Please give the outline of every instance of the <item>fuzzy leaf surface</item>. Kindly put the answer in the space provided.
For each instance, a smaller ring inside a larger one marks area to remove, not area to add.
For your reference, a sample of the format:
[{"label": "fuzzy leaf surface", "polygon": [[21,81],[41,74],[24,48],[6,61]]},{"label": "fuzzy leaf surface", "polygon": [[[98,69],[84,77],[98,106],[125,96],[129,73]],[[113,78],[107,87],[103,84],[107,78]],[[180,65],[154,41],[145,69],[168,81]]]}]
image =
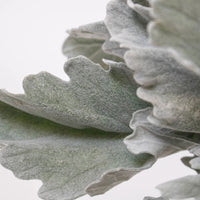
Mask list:
[{"label": "fuzzy leaf surface", "polygon": [[0,90],[0,100],[26,112],[48,119],[61,124],[75,128],[86,128],[91,127],[100,129],[105,131],[118,132],[132,132],[128,125],[132,114],[135,110],[146,107],[147,103],[137,98],[135,93],[137,85],[132,78],[132,72],[122,63],[117,63],[112,65],[109,70],[105,70],[99,65],[92,62],[84,57],[80,56],[69,60],[65,66],[65,72],[70,76],[70,81],[68,82],[62,80],[46,72],[38,73],[40,74],[28,76],[24,81],[23,86],[25,91],[25,95],[16,95]]},{"label": "fuzzy leaf surface", "polygon": [[[198,105],[200,104],[199,91],[200,80],[198,75],[180,65],[169,52],[163,49],[154,47],[148,43],[147,32],[146,33],[147,22],[141,19],[141,16],[127,5],[126,1],[113,0],[107,7],[107,15],[105,22],[112,37],[111,39],[115,40],[123,46],[127,47],[132,50],[124,55],[127,66],[134,71],[134,78],[138,84],[142,85],[142,87],[138,89],[137,94],[140,98],[153,104],[153,113],[148,118],[149,121],[155,125],[171,129],[188,132],[200,132],[200,110]],[[130,2],[135,6],[138,2],[127,1]]]},{"label": "fuzzy leaf surface", "polygon": [[178,151],[183,150],[194,147],[194,146],[199,145],[197,141],[189,141],[189,137],[191,139],[187,133],[181,133],[170,129],[166,129],[159,127],[155,126],[148,122],[147,118],[150,114],[152,112],[152,108],[145,108],[147,109],[140,110],[134,113],[132,119],[130,123],[130,126],[133,130],[133,134],[132,134],[128,136],[124,139],[124,143],[126,144],[129,151],[135,154],[137,154],[146,153],[151,155],[154,156],[155,160],[159,158],[167,156]]},{"label": "fuzzy leaf surface", "polygon": [[200,175],[192,175],[188,176],[185,176],[185,177],[170,181],[162,184],[156,187],[161,191],[163,197],[171,199],[183,199],[192,198],[195,200],[199,200],[200,198],[200,193],[199,189],[200,185]]},{"label": "fuzzy leaf surface", "polygon": [[146,46],[147,44],[147,34],[146,29],[147,21],[134,10],[128,6],[127,1],[125,0],[112,0],[107,6],[107,14],[105,19],[105,23],[111,35],[111,41],[115,41],[119,43],[120,47],[127,48],[132,48],[135,46]]},{"label": "fuzzy leaf surface", "polygon": [[199,87],[200,83],[200,79],[198,75],[191,71],[183,67],[177,62],[174,59],[169,53],[164,50],[152,47],[150,51],[149,48],[135,48],[130,51],[126,53],[125,58],[127,64],[134,72],[134,77],[137,82],[142,86],[137,91],[137,95],[144,100],[152,103],[154,107],[152,115],[148,117],[148,120],[155,125],[172,129],[188,132],[200,132],[200,110],[198,105],[200,105],[200,91]]},{"label": "fuzzy leaf surface", "polygon": [[[105,63],[101,60],[104,59],[108,59],[116,61],[123,61],[117,56],[115,56],[107,53],[103,51],[102,46],[103,45],[105,41],[109,39],[110,35],[103,21],[94,23],[85,25],[75,29],[75,28],[69,31],[69,36],[65,41],[62,48],[63,54],[67,56],[68,58],[75,57],[81,55],[82,55],[88,58],[94,62],[97,63],[101,64],[102,66],[106,68]],[[111,50],[115,48],[116,47],[113,47],[109,45]]]},{"label": "fuzzy leaf surface", "polygon": [[108,133],[94,129],[81,130],[69,128],[65,126],[59,125],[45,119],[39,118],[25,113],[5,104],[0,101],[0,143],[4,146],[1,152],[0,161],[3,166],[11,170],[19,178],[27,180],[32,179],[40,179],[44,183],[39,192],[39,196],[46,200],[69,200],[74,199],[85,194],[85,190],[92,182],[98,182],[101,187],[103,178],[103,189],[98,187],[98,183],[92,193],[94,195],[96,190],[101,193],[130,178],[141,170],[150,167],[153,163],[152,157],[146,154],[136,155],[130,154],[123,144],[123,134]]},{"label": "fuzzy leaf surface", "polygon": [[186,0],[179,1],[179,0],[155,0],[151,1],[153,11],[156,21],[151,24],[149,28],[150,35],[151,41],[152,39],[153,44],[169,48],[176,58],[182,65],[195,72],[200,74],[200,55],[199,51],[200,47],[200,36],[199,32],[200,28],[200,11],[199,13],[200,6],[200,2],[193,0],[190,1]]}]

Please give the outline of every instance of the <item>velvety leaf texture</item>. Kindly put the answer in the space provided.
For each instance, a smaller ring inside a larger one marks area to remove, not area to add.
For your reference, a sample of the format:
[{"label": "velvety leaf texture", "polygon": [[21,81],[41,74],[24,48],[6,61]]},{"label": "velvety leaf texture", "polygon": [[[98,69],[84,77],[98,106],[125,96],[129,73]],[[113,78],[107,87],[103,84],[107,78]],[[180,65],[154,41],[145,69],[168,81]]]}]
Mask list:
[{"label": "velvety leaf texture", "polygon": [[[69,58],[64,67],[65,72],[70,77],[70,81],[64,81],[46,72],[26,77],[23,82],[24,94],[12,94],[4,90],[0,90],[0,163],[5,167],[13,171],[16,176],[22,179],[40,179],[43,183],[38,195],[45,200],[73,200],[87,193],[92,196],[104,193],[108,190],[122,182],[128,180],[136,174],[152,166],[156,160],[182,150],[189,150],[194,156],[181,159],[184,164],[200,173],[200,167],[200,68],[200,57],[199,53],[200,39],[199,29],[200,9],[200,2],[193,0],[111,0],[107,7],[105,20],[71,29],[68,36],[63,45],[63,54]],[[163,196],[155,198],[146,196],[143,200],[161,200],[193,198],[195,200],[200,200],[200,175],[191,175],[157,186]]]},{"label": "velvety leaf texture", "polygon": [[194,198],[192,199],[199,200],[200,198],[200,192],[199,188],[200,184],[200,175],[191,175],[189,176],[188,176],[171,181],[165,183],[158,186],[157,187],[161,192],[164,198],[165,197],[171,199],[181,199]]},{"label": "velvety leaf texture", "polygon": [[153,8],[153,12],[156,19],[156,21],[151,24],[149,29],[151,38],[153,43],[160,46],[164,47],[168,47],[182,65],[195,72],[200,74],[200,55],[199,51],[200,43],[200,36],[199,32],[200,22],[200,11],[199,13],[200,6],[200,2],[195,0],[190,1],[186,0],[152,0],[151,3]]},{"label": "velvety leaf texture", "polygon": [[[142,87],[138,90],[137,95],[144,100],[152,103],[154,107],[152,115],[147,119],[152,123],[159,126],[182,131],[193,132],[200,132],[199,121],[199,116],[200,110],[198,109],[199,101],[199,88],[200,80],[198,75],[180,65],[171,55],[170,53],[162,49],[154,47],[147,42],[146,26],[147,24],[139,18],[137,14],[124,2],[115,0],[110,3],[108,7],[108,13],[105,21],[112,36],[115,37],[116,34],[123,32],[123,38],[116,40],[122,45],[129,47],[132,51],[125,53],[125,60],[128,67],[134,71],[134,78]],[[137,33],[137,36],[134,36],[133,32]],[[125,45],[126,42],[130,45]],[[119,18],[117,21],[117,15]]]},{"label": "velvety leaf texture", "polygon": [[[94,62],[97,63],[101,64],[102,66],[106,68],[105,63],[101,60],[104,59],[108,59],[117,61],[121,61],[123,60],[118,57],[116,57],[116,56],[120,56],[117,54],[113,55],[108,52],[111,52],[107,50],[106,52],[102,50],[102,46],[106,40],[107,41],[109,39],[110,35],[103,21],[94,23],[85,25],[86,26],[80,26],[79,28],[70,30],[69,32],[69,36],[65,41],[63,45],[63,54],[70,58],[75,57],[81,55],[85,56]],[[110,48],[114,50],[115,47]]]},{"label": "velvety leaf texture", "polygon": [[152,123],[156,125],[182,131],[195,132],[200,132],[200,110],[198,106],[200,103],[199,90],[200,80],[198,75],[187,69],[182,67],[174,60],[172,56],[165,51],[158,49],[150,49],[136,48],[126,53],[125,58],[127,64],[131,69],[135,71],[134,76],[135,80],[142,86],[137,90],[137,95],[144,100],[152,103],[154,107],[152,115],[147,119]]},{"label": "velvety leaf texture", "polygon": [[152,111],[151,107],[146,109],[140,110],[134,113],[132,119],[130,123],[130,127],[134,130],[133,134],[126,137],[124,141],[125,145],[126,144],[129,151],[135,154],[147,153],[153,155],[156,159],[158,158],[167,156],[178,151],[187,149],[199,145],[196,141],[188,141],[189,137],[188,137],[187,133],[182,133],[174,131],[170,129],[165,129],[158,127],[155,126],[148,122],[147,118]]},{"label": "velvety leaf texture", "polygon": [[[106,133],[95,129],[81,130],[69,128],[61,125],[56,124],[47,120],[32,116],[15,109],[1,102],[0,103],[0,140],[4,147],[1,151],[0,161],[3,166],[13,171],[16,176],[23,179],[40,179],[44,183],[39,192],[39,196],[46,200],[71,200],[85,194],[85,189],[90,183],[98,181],[99,185],[96,182],[95,189],[88,189],[88,192],[92,194],[104,192],[123,181],[128,179],[141,170],[150,167],[153,163],[152,157],[146,154],[136,155],[129,153],[123,143],[124,134]],[[103,181],[103,189],[98,187],[102,185]]]},{"label": "velvety leaf texture", "polygon": [[141,46],[147,45],[147,39],[146,24],[147,24],[146,20],[142,17],[135,11],[128,6],[126,0],[112,0],[107,6],[107,14],[105,19],[105,23],[111,35],[111,41],[115,41],[119,43],[121,48],[122,47],[127,48],[132,48],[136,45],[143,45]]},{"label": "velvety leaf texture", "polygon": [[63,125],[81,129],[91,127],[100,129],[105,131],[118,132],[131,132],[129,126],[129,122],[132,114],[135,110],[146,107],[146,103],[136,97],[135,93],[137,86],[132,79],[132,73],[127,69],[123,63],[117,63],[108,70],[104,70],[101,66],[94,63],[82,56],[68,60],[65,66],[65,72],[70,76],[70,81],[66,82],[46,72],[39,73],[38,75],[34,75],[28,76],[24,81],[24,85],[25,95],[14,95],[1,90],[0,95],[0,100],[5,102],[19,109],[37,116],[43,117]]}]

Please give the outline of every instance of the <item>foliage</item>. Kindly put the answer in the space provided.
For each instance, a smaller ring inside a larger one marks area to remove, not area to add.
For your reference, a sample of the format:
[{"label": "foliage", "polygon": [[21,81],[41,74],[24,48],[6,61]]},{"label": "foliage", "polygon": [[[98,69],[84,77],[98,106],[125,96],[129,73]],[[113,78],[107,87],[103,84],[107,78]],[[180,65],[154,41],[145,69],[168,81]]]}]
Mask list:
[{"label": "foliage", "polygon": [[[65,65],[65,72],[71,77],[69,82],[64,81],[46,72],[28,76],[23,83],[25,94],[14,95],[4,90],[0,90],[0,136],[1,150],[0,161],[3,166],[13,171],[16,176],[23,179],[42,179],[43,185],[38,193],[41,198],[47,200],[72,200],[87,193],[92,196],[103,193],[118,184],[129,179],[139,172],[152,166],[156,160],[182,150],[189,150],[195,157],[181,159],[183,163],[199,173],[200,169],[200,108],[199,86],[200,82],[200,57],[199,53],[200,41],[199,31],[200,3],[194,0],[112,0],[107,7],[107,12],[105,20],[76,28],[69,31],[69,36],[63,44],[63,53],[69,58]],[[191,175],[159,185],[158,188],[162,194],[160,198],[145,197],[145,200],[156,199],[184,199],[189,198],[200,199],[200,180],[199,175]]]}]

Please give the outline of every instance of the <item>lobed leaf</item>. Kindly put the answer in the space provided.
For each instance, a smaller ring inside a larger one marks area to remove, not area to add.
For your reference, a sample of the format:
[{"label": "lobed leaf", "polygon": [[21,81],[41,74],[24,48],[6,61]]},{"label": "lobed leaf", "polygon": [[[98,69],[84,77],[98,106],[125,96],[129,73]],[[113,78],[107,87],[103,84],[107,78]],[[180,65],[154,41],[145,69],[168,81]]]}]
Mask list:
[{"label": "lobed leaf", "polygon": [[[146,154],[136,155],[129,153],[123,143],[124,134],[108,133],[94,129],[79,130],[56,124],[50,121],[27,114],[13,108],[1,102],[0,103],[0,143],[4,146],[1,152],[0,161],[3,166],[11,170],[19,178],[27,180],[32,179],[40,179],[44,183],[39,192],[39,196],[46,200],[71,200],[85,194],[85,189],[89,186],[88,193],[93,195],[97,193],[102,193],[123,181],[127,180],[140,171],[149,167],[153,164],[152,157]],[[94,182],[99,182],[93,187],[88,185]]]},{"label": "lobed leaf", "polygon": [[130,123],[130,127],[132,128],[134,132],[130,135],[125,138],[124,142],[127,146],[128,150],[134,154],[137,154],[146,153],[154,156],[155,159],[167,156],[178,151],[187,149],[199,145],[200,140],[198,141],[193,141],[188,137],[187,133],[183,133],[175,131],[170,129],[166,129],[159,127],[155,126],[148,122],[147,118],[150,114],[152,112],[152,108],[145,108],[147,109],[140,110],[134,113],[132,119]]},{"label": "lobed leaf", "polygon": [[2,90],[0,92],[0,100],[26,112],[38,116],[51,120],[60,124],[76,128],[87,128],[91,127],[100,129],[105,131],[118,132],[122,132],[126,133],[131,131],[129,127],[129,121],[133,112],[138,109],[146,107],[147,104],[136,97],[135,93],[137,86],[132,78],[132,73],[127,69],[123,63],[116,63],[111,66],[109,70],[105,70],[100,66],[81,56],[76,58],[71,59],[66,63],[65,68],[66,73],[70,76],[70,81],[66,82],[46,72],[43,72],[36,75],[28,76],[24,81],[23,86],[25,91],[25,95],[14,95]]}]

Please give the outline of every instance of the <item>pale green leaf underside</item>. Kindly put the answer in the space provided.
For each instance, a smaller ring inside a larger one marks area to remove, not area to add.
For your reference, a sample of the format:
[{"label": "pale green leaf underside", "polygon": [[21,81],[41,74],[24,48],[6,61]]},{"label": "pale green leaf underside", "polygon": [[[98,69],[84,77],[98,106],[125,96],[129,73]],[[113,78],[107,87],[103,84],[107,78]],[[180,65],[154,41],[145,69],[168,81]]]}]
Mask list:
[{"label": "pale green leaf underside", "polygon": [[[108,40],[110,36],[108,31],[104,23],[105,22],[99,21],[101,22],[98,22],[78,27],[80,28],[70,30],[69,32],[69,36],[65,41],[62,48],[63,54],[67,56],[68,58],[75,57],[81,55],[85,56],[94,62],[97,63],[101,64],[102,66],[106,68],[106,66],[102,59],[108,59],[116,61],[122,61],[122,59],[117,56],[111,55],[108,51],[106,52],[103,51],[102,46],[106,40]],[[111,49],[114,49],[115,47],[110,46]]]},{"label": "pale green leaf underside", "polygon": [[153,0],[151,1],[156,21],[152,23],[149,29],[150,35],[151,41],[152,39],[153,44],[158,45],[164,47],[168,47],[172,52],[180,63],[184,66],[193,71],[200,74],[200,55],[199,51],[200,47],[200,33],[199,35],[200,27],[200,2],[195,0],[163,0]]},{"label": "pale green leaf underside", "polygon": [[[39,179],[43,181],[43,185],[39,192],[39,196],[46,200],[63,200],[74,199],[85,194],[85,188],[93,182],[98,182],[93,190],[93,186],[89,187],[88,192],[92,194],[102,193],[119,183],[130,178],[135,174],[141,170],[151,166],[153,162],[152,157],[146,154],[136,156],[128,152],[126,148],[123,144],[123,135],[112,133],[107,133],[94,129],[81,130],[69,128],[22,112],[0,102],[0,137],[1,143],[6,145],[1,151],[1,156],[0,161],[3,166],[13,171],[16,176],[23,179]],[[101,188],[102,181],[104,188]]]},{"label": "pale green leaf underside", "polygon": [[[124,142],[127,146],[128,150],[133,153],[136,154],[146,153],[154,156],[154,159],[167,156],[178,151],[188,149],[198,149],[200,141],[199,134],[192,133],[180,132],[168,129],[155,126],[148,122],[147,118],[150,114],[152,112],[152,108],[145,108],[147,109],[140,110],[134,113],[131,121],[129,126],[134,130],[133,134],[125,138]],[[195,189],[197,192],[197,187],[199,187],[200,181],[198,177],[194,178],[191,176],[191,184],[188,190],[188,179],[190,182],[190,178],[185,178],[177,183],[169,182],[171,183],[165,183],[157,188],[161,190],[163,197],[156,198],[148,197],[144,198],[144,200],[167,200],[173,198],[173,199],[187,197],[195,197],[195,200],[199,200],[199,192],[196,196]],[[191,160],[190,162],[194,169],[198,169],[199,165],[199,158],[194,158],[197,160]]]},{"label": "pale green leaf underside", "polygon": [[[192,175],[184,177],[178,179],[167,182],[162,184],[156,187],[161,191],[163,197],[167,197],[171,199],[186,199],[191,198],[195,200],[199,200],[200,198],[200,193],[199,189],[200,183],[200,175]],[[193,156],[195,157],[186,157],[182,158],[183,163],[187,166],[193,169],[199,174],[200,170],[200,157],[199,157]],[[195,154],[199,154],[198,150],[200,146],[196,146],[196,148],[191,148],[191,152]]]},{"label": "pale green leaf underside", "polygon": [[36,75],[32,75],[25,78],[23,85],[25,91],[25,95],[14,95],[1,90],[0,93],[0,100],[28,113],[48,119],[61,124],[75,128],[86,128],[91,127],[113,132],[130,132],[129,123],[132,113],[138,109],[146,107],[147,104],[141,100],[137,98],[135,93],[137,86],[132,79],[132,74],[123,63],[114,64],[106,72],[101,66],[94,63],[84,57],[81,56],[68,60],[65,66],[65,70],[70,78],[69,82],[64,81],[46,72],[43,72]]},{"label": "pale green leaf underside", "polygon": [[171,199],[183,199],[192,198],[195,200],[200,200],[200,189],[199,191],[200,183],[200,175],[192,175],[188,176],[185,176],[185,177],[170,181],[162,184],[156,187],[161,191],[163,197],[164,197]]},{"label": "pale green leaf underside", "polygon": [[172,56],[164,50],[156,48],[135,48],[125,54],[125,59],[128,67],[134,70],[134,77],[137,82],[142,86],[137,91],[137,95],[144,100],[152,103],[154,107],[152,115],[147,119],[152,123],[159,126],[173,129],[182,131],[193,132],[200,132],[200,111],[199,107],[200,103],[200,92],[199,88],[200,82],[199,76],[187,69],[183,67],[178,63],[174,60]]}]

